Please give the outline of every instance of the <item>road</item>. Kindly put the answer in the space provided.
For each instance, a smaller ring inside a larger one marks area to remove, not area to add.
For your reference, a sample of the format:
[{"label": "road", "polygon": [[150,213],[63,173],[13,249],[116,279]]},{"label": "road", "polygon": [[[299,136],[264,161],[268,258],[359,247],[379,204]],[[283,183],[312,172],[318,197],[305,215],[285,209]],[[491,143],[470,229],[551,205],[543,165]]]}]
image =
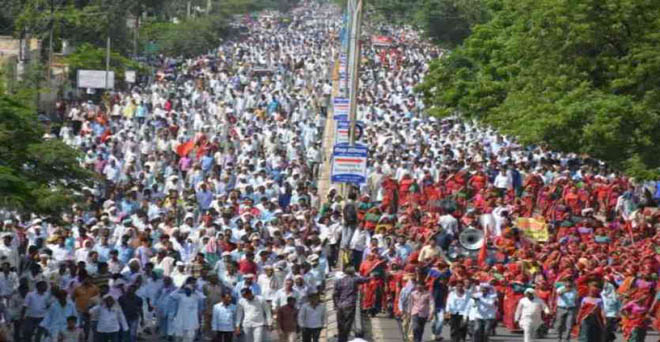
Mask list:
[{"label": "road", "polygon": [[[507,329],[503,327],[497,327],[496,336],[490,337],[490,342],[523,342],[523,337],[522,333],[512,333]],[[434,341],[430,325],[427,323],[424,336],[424,341]],[[554,330],[551,330],[547,338],[535,340],[538,341],[558,341],[557,336]],[[650,332],[645,341],[651,342],[652,341],[658,341],[659,336],[657,332]],[[443,337],[445,341],[450,341],[449,328],[450,327],[446,326],[443,330]],[[616,342],[625,342],[620,332],[617,336]]]}]

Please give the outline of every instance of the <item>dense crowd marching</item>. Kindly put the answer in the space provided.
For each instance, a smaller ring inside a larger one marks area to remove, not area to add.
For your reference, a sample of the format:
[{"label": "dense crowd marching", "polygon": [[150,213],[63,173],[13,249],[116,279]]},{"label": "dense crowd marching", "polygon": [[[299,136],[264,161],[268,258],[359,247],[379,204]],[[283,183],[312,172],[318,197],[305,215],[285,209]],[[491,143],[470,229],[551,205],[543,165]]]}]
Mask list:
[{"label": "dense crowd marching", "polygon": [[[102,176],[104,181],[84,191],[87,202],[61,218],[65,224],[7,213],[2,223],[0,290],[5,341],[133,341],[153,334],[167,339],[263,342],[273,329],[281,341],[317,341],[327,321],[325,305],[319,301],[331,269],[340,267],[331,296],[337,311],[339,342],[346,342],[353,322],[358,288],[363,292],[361,308],[372,315],[386,313],[402,321],[406,338],[421,342],[428,321],[437,340],[442,339],[443,324],[449,323],[452,341],[487,341],[499,323],[512,330],[523,329],[526,342],[554,327],[560,340],[611,341],[620,328],[626,341],[644,341],[648,329],[660,326],[656,296],[657,276],[660,269],[660,235],[656,234],[656,183],[640,184],[588,157],[553,152],[542,146],[522,146],[490,129],[453,118],[441,120],[425,117],[423,101],[414,89],[440,51],[407,29],[385,29],[397,44],[390,47],[363,47],[357,111],[366,128],[362,142],[370,147],[368,182],[350,189],[345,199],[335,188],[317,195],[322,133],[333,89],[331,67],[338,56],[339,16],[334,7],[307,4],[294,10],[286,25],[274,15],[246,21],[250,35],[224,44],[207,55],[185,60],[162,57],[156,80],[125,92],[111,92],[99,102],[72,103],[60,107],[67,120],[58,137],[85,153],[80,163]],[[534,241],[516,223],[519,217],[534,218],[547,223],[548,241]],[[479,250],[461,244],[461,235],[470,230],[483,231],[485,243]]]}]

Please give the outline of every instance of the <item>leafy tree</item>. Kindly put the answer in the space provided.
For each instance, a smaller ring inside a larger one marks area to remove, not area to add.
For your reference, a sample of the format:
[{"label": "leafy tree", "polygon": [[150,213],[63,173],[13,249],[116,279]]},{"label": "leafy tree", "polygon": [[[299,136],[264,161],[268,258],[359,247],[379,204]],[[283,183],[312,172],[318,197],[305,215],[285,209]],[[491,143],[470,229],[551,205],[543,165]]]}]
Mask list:
[{"label": "leafy tree", "polygon": [[525,143],[547,142],[556,149],[589,154],[644,177],[651,175],[646,170],[659,167],[660,137],[660,88],[655,81],[660,74],[660,54],[655,47],[660,43],[660,19],[650,14],[660,10],[660,2],[648,0],[591,0],[576,2],[565,0],[495,0],[489,2],[492,18],[485,24],[475,26],[472,33],[461,46],[446,57],[433,63],[429,75],[418,89],[424,93],[433,113],[442,116],[456,113],[479,119],[521,139]]},{"label": "leafy tree", "polygon": [[485,0],[376,0],[366,2],[370,13],[369,18],[389,24],[410,24],[422,30],[427,37],[439,43],[452,46],[461,43],[470,33],[473,26],[477,24],[486,22],[489,16]]},{"label": "leafy tree", "polygon": [[80,199],[78,195],[81,189],[93,180],[93,174],[79,165],[80,153],[58,140],[44,140],[45,127],[38,120],[34,104],[34,88],[22,87],[10,93],[0,88],[0,208],[26,213],[33,213],[50,216],[56,218],[70,208],[71,204]]},{"label": "leafy tree", "polygon": [[210,17],[196,18],[178,23],[164,22],[149,23],[143,26],[140,36],[142,40],[142,45],[151,44],[155,44],[159,51],[157,52],[172,56],[182,56],[189,57],[205,53],[210,50],[219,46],[220,38],[227,28],[226,21],[223,17],[211,16]]},{"label": "leafy tree", "polygon": [[[66,60],[69,65],[71,79],[75,79],[77,74],[77,70],[81,69],[92,70],[105,70],[106,64],[106,50],[102,48],[98,48],[90,44],[84,44],[77,48],[75,52],[68,56]],[[125,70],[142,70],[142,66],[138,63],[134,61],[122,56],[118,53],[113,51],[110,55],[110,70],[115,73],[115,82],[123,82]]]}]

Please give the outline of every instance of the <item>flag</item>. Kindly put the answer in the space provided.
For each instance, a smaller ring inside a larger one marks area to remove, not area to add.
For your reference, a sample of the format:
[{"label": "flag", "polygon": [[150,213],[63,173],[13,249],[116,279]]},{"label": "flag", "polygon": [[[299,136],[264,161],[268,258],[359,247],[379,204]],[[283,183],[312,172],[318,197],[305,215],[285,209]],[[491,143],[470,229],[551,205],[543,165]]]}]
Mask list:
[{"label": "flag", "polygon": [[109,138],[112,135],[111,132],[110,128],[106,128],[105,130],[100,137],[100,141],[103,143],[105,143]]},{"label": "flag", "polygon": [[490,231],[486,230],[483,243],[479,251],[477,260],[479,267],[483,267],[487,266],[486,262],[487,256],[487,246],[488,242],[489,232]]},{"label": "flag", "polygon": [[190,151],[192,151],[195,145],[193,140],[191,139],[186,142],[179,145],[176,149],[179,156],[182,157],[186,156]]}]

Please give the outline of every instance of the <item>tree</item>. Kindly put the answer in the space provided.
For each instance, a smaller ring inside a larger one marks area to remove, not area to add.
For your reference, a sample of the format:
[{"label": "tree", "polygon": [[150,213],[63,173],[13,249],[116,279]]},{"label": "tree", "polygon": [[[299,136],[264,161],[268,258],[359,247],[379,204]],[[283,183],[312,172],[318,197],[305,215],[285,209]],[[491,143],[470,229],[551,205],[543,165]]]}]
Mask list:
[{"label": "tree", "polygon": [[459,44],[469,35],[473,26],[477,24],[486,22],[489,16],[486,0],[374,0],[366,3],[370,13],[370,18],[390,24],[411,24],[421,30],[429,38],[441,44],[451,46]]},{"label": "tree", "polygon": [[180,56],[189,57],[199,55],[218,47],[220,42],[220,38],[227,28],[227,23],[225,17],[213,16],[208,17],[196,18],[178,23],[162,22],[148,23],[143,26],[140,36],[142,41],[142,45],[153,44],[158,47],[158,52],[171,56]]},{"label": "tree", "polygon": [[[90,70],[105,70],[106,66],[106,49],[96,47],[90,44],[83,44],[77,48],[75,52],[65,58],[68,64],[70,72],[70,78],[74,80],[77,74],[77,70],[81,69]],[[142,66],[138,63],[134,61],[122,56],[118,53],[113,51],[110,55],[110,71],[115,72],[115,82],[119,82],[124,79],[124,72],[127,70],[142,70]]]},{"label": "tree", "polygon": [[58,140],[44,140],[45,127],[38,121],[36,111],[30,103],[34,95],[34,88],[22,88],[13,93],[8,93],[0,88],[0,208],[14,210],[23,213],[32,213],[59,218],[61,214],[70,210],[71,204],[80,199],[79,194],[82,188],[92,182],[94,174],[80,166],[78,160],[81,156],[79,152],[71,148]]},{"label": "tree", "polygon": [[660,87],[655,80],[660,74],[660,54],[655,47],[660,43],[660,19],[650,14],[660,10],[660,3],[656,1],[612,0],[592,0],[577,2],[566,0],[494,0],[489,3],[492,19],[482,25],[475,26],[463,45],[441,60],[434,62],[425,81],[418,89],[424,93],[433,113],[440,116],[457,114],[479,119],[519,138],[524,143],[546,142],[560,150],[587,154],[610,162],[613,166],[632,171],[637,175],[652,175],[644,170],[659,167],[660,137]]}]

